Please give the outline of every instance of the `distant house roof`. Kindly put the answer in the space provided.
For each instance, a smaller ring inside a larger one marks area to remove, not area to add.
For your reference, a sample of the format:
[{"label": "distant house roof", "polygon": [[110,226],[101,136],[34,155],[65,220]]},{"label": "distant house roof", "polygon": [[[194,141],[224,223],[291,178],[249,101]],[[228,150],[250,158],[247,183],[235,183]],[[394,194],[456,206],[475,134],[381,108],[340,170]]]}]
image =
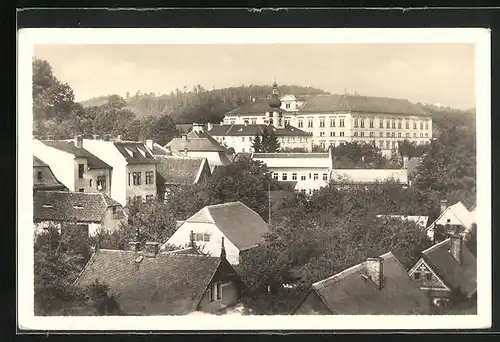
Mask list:
[{"label": "distant house roof", "polygon": [[266,112],[271,112],[276,111],[276,108],[271,107],[269,104],[270,99],[256,99],[252,102],[250,102],[227,113],[226,112],[226,116],[230,116],[255,115],[260,115],[264,116]]},{"label": "distant house roof", "polygon": [[198,179],[206,162],[206,158],[202,158],[167,156],[157,156],[157,184],[194,184]]},{"label": "distant house roof", "polygon": [[448,207],[441,213],[439,217],[428,226],[427,229],[431,229],[437,224],[445,225],[444,218],[449,216],[453,217],[455,221],[452,225],[457,223],[462,225],[462,226],[470,229],[475,220],[474,213],[469,212],[462,202],[460,201]]},{"label": "distant house roof", "polygon": [[213,125],[208,131],[209,134],[213,136],[254,136],[257,134],[262,135],[265,129],[269,133],[273,132],[277,136],[311,136],[310,134],[304,131],[292,126],[287,126],[283,128],[277,128],[271,125],[259,124],[235,124],[233,125]]},{"label": "distant house roof", "polygon": [[101,222],[106,209],[111,206],[121,206],[118,202],[101,193],[89,193],[58,191],[40,191],[34,193],[33,197],[34,203],[34,221],[66,221],[89,222]]},{"label": "distant house roof", "polygon": [[155,158],[142,142],[128,141],[113,141],[115,147],[126,160],[128,164],[147,164],[156,163]]},{"label": "distant house roof", "polygon": [[308,97],[305,102],[299,110],[301,112],[321,113],[322,112],[349,112],[372,113],[401,114],[425,116],[432,115],[418,106],[405,99],[356,95],[344,95],[334,94],[332,95],[320,95]]},{"label": "distant house roof", "polygon": [[117,301],[122,311],[129,315],[181,315],[195,311],[212,278],[222,261],[220,257],[211,257],[178,253],[160,253],[153,257],[147,257],[133,251],[115,250],[107,250],[101,249],[94,254],[75,283],[78,286],[90,285],[96,280],[109,286]]},{"label": "distant house roof", "polygon": [[155,142],[154,142],[152,146],[152,149],[150,149],[153,155],[156,156],[168,156],[172,155],[171,151],[168,149]]},{"label": "distant house roof", "polygon": [[261,216],[241,202],[238,201],[221,204],[207,206],[186,220],[185,222],[199,222],[215,224],[228,239],[232,243],[240,250],[251,248],[261,241],[264,235],[269,232],[267,223],[263,220]]},{"label": "distant house roof", "polygon": [[174,138],[165,146],[174,151],[184,151],[186,148],[188,151],[203,152],[226,152],[226,149],[222,146],[212,137],[208,134],[204,132],[198,132],[190,131],[186,136],[179,138]]},{"label": "distant house roof", "polygon": [[439,243],[438,243],[422,252],[422,256],[429,266],[441,277],[448,287],[453,288],[459,287],[461,291],[468,296],[473,295],[477,289],[477,270],[476,259],[469,250],[464,242],[461,242],[461,258],[462,262],[460,265],[450,252],[451,243],[451,239],[449,238]]},{"label": "distant house roof", "polygon": [[333,276],[313,284],[311,291],[315,292],[332,314],[351,315],[366,315],[375,314],[380,315],[423,314],[428,313],[429,307],[429,300],[424,292],[414,283],[396,257],[390,252],[380,256],[383,260],[383,286],[380,290],[375,283],[368,276],[366,270],[366,261],[345,270]]},{"label": "distant house roof", "polygon": [[73,155],[77,158],[87,158],[87,164],[90,169],[112,169],[112,167],[85,149],[77,147],[73,141],[55,140],[46,140],[41,142],[45,145],[59,150]]}]

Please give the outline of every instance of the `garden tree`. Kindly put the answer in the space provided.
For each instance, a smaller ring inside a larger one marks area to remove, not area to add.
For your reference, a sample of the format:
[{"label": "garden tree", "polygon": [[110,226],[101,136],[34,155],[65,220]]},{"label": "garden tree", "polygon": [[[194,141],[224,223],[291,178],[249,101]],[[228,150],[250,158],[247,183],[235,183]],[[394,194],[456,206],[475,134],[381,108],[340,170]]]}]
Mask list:
[{"label": "garden tree", "polygon": [[470,251],[474,256],[477,256],[477,225],[473,224],[470,231],[466,234],[465,241],[466,245]]},{"label": "garden tree", "polygon": [[137,119],[133,119],[135,120],[128,121],[124,127],[122,133],[123,138],[124,140],[135,141],[139,141],[141,136],[141,132],[143,129],[143,120]]},{"label": "garden tree", "polygon": [[253,139],[252,144],[253,151],[256,153],[258,153],[260,152],[262,148],[260,135],[257,133],[256,133]]},{"label": "garden tree", "polygon": [[398,152],[401,158],[406,157],[404,156],[411,158],[416,157],[420,157],[423,153],[424,147],[421,145],[417,145],[416,142],[405,139],[405,140],[398,142]]},{"label": "garden tree", "polygon": [[266,145],[268,146],[266,147],[267,151],[265,152],[272,153],[279,152],[281,146],[278,138],[275,134],[272,130],[269,136]]},{"label": "garden tree", "polygon": [[152,125],[146,130],[150,135],[144,138],[151,139],[161,145],[165,145],[172,139],[178,135],[178,132],[176,128],[175,124],[170,116],[166,114],[158,118],[151,123]]},{"label": "garden tree", "polygon": [[267,129],[265,129],[262,131],[261,138],[261,142],[260,140],[261,145],[260,150],[265,153],[268,152],[269,133]]},{"label": "garden tree", "polygon": [[128,218],[127,222],[121,224],[119,228],[111,233],[103,231],[98,234],[95,239],[101,248],[116,249],[126,249],[129,241],[134,241],[137,237],[136,235],[139,231],[139,242],[143,244],[148,241],[163,243],[172,235],[176,228],[176,222],[174,216],[171,212],[166,204],[160,201],[148,201],[144,202],[141,198],[131,198],[127,204],[127,211]]},{"label": "garden tree", "polygon": [[[127,109],[120,109],[116,111],[116,120],[113,128],[111,132],[112,136],[124,135],[124,133],[130,133],[126,131],[130,128],[130,124],[134,122],[135,116],[135,114],[131,111]],[[135,140],[137,139],[132,139]]]}]

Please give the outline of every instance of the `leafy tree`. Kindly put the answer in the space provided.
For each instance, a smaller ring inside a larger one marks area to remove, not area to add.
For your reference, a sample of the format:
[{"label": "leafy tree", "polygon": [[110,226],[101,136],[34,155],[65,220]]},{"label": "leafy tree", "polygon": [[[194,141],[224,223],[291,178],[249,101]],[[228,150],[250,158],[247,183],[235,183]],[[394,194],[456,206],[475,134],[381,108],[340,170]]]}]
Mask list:
[{"label": "leafy tree", "polygon": [[261,152],[265,152],[264,153],[268,152],[269,148],[269,140],[270,136],[268,130],[266,129],[264,129],[261,136]]},{"label": "leafy tree", "polygon": [[255,153],[259,153],[261,151],[262,147],[260,135],[257,132],[252,142],[252,146],[253,150]]},{"label": "leafy tree", "polygon": [[474,223],[471,229],[467,234],[465,238],[466,245],[473,255],[476,256],[477,254],[477,225],[475,224]]},{"label": "leafy tree", "polygon": [[153,121],[153,125],[149,127],[149,132],[150,136],[147,138],[152,139],[158,143],[163,146],[163,145],[167,144],[170,140],[178,135],[178,132],[176,128],[175,124],[172,119],[169,115],[164,115]]},{"label": "leafy tree", "polygon": [[276,153],[274,152],[279,152],[281,146],[278,138],[275,134],[274,131],[271,131],[266,146],[267,144],[267,151],[265,152]]}]

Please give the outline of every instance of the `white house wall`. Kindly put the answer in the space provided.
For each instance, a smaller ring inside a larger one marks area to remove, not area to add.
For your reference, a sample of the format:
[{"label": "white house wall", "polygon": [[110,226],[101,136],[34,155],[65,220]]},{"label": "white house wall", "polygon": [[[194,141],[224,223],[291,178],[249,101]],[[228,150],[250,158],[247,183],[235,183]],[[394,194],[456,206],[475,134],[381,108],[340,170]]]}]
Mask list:
[{"label": "white house wall", "polygon": [[62,183],[71,191],[76,191],[79,189],[75,189],[75,166],[74,155],[70,154],[48,146],[37,140],[33,140],[33,151],[34,155],[47,164],[48,164],[57,179]]},{"label": "white house wall", "polygon": [[203,252],[208,253],[212,256],[219,256],[221,252],[222,237],[225,237],[224,242],[227,260],[232,264],[237,265],[239,262],[239,249],[233,245],[231,241],[221,232],[217,226],[211,223],[206,223],[184,222],[177,230],[167,241],[167,245],[180,246],[184,247],[189,244],[191,231],[195,233],[208,234],[210,235],[210,242],[204,242],[196,241],[196,244],[201,247]]},{"label": "white house wall", "polygon": [[397,181],[401,183],[407,183],[408,179],[407,170],[383,169],[333,169],[331,177],[333,179],[344,179],[349,180],[355,183],[370,183],[376,181],[381,182],[392,178]]}]

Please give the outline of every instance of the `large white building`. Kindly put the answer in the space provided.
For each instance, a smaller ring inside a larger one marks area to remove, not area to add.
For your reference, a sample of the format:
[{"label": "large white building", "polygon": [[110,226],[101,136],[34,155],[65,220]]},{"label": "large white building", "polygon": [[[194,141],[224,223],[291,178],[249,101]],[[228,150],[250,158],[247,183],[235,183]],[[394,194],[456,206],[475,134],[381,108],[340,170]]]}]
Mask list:
[{"label": "large white building", "polygon": [[[269,99],[257,99],[226,114],[223,124],[243,124],[247,122],[253,124],[269,124],[271,120],[280,119],[286,125],[290,125],[311,134],[313,144],[325,149],[329,145],[335,146],[342,142],[350,142],[354,141],[372,143],[381,149],[384,155],[389,155],[391,151],[397,148],[399,142],[406,139],[421,145],[429,142],[432,137],[432,116],[417,105],[403,99],[377,97],[347,94],[342,95],[334,94],[332,95],[317,95],[298,98],[293,95],[286,95],[280,98],[280,108],[282,112],[268,110]],[[272,91],[277,94],[277,89]]]}]

